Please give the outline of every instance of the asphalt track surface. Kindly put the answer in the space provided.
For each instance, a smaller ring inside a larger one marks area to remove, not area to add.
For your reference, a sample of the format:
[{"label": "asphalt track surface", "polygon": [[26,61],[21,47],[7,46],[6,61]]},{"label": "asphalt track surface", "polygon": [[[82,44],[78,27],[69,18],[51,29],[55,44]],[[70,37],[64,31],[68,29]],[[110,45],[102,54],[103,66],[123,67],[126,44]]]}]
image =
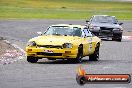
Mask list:
[{"label": "asphalt track surface", "polygon": [[[27,62],[25,58],[11,64],[4,65],[0,65],[0,88],[83,88],[81,87],[88,88],[132,88],[132,83],[128,84],[87,84],[83,86],[79,86],[76,82],[75,78],[76,76],[76,71],[78,66],[82,65],[85,70],[86,68],[86,72],[92,74],[128,74],[132,75],[132,41],[130,40],[122,40],[122,42],[118,42],[109,40],[101,42],[103,43],[100,49],[100,60],[96,62],[92,61],[88,61],[88,57],[83,58],[83,62],[78,64],[68,63],[70,62],[64,61],[48,61],[45,59],[41,60],[40,59],[38,63],[32,64]],[[16,44],[23,49],[25,49],[26,42],[31,38],[37,36],[37,31],[41,31],[44,32],[49,25],[54,24],[64,23],[73,24],[85,24],[85,20],[0,20],[0,36],[2,36],[11,42],[15,44]],[[120,21],[124,23],[123,27],[125,31],[132,31],[132,21]]]}]

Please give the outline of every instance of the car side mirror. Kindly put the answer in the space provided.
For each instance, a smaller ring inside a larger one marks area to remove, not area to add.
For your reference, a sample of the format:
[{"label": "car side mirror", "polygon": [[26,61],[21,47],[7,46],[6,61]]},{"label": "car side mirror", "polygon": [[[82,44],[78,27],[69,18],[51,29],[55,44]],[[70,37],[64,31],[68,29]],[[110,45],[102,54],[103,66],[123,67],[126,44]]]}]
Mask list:
[{"label": "car side mirror", "polygon": [[40,37],[42,34],[42,32],[37,32],[37,33]]},{"label": "car side mirror", "polygon": [[119,23],[119,25],[122,25],[124,23]]}]

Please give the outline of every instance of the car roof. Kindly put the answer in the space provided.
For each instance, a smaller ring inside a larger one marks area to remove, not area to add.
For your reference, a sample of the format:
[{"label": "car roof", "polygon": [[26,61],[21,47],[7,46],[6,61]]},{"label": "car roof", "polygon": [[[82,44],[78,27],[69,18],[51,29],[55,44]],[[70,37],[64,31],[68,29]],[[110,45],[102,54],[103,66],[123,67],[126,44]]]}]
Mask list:
[{"label": "car roof", "polygon": [[93,15],[94,17],[97,16],[105,16],[114,17],[116,16],[104,15]]},{"label": "car roof", "polygon": [[82,25],[78,25],[68,24],[57,24],[55,25],[51,25],[51,27],[54,26],[67,26],[72,28],[75,27],[82,28],[83,26]]}]

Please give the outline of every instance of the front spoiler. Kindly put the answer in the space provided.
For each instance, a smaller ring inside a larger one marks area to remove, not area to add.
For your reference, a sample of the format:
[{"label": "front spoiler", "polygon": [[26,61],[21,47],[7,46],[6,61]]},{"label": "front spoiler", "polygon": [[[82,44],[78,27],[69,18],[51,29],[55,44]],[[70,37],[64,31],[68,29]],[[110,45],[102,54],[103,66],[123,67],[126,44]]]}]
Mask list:
[{"label": "front spoiler", "polygon": [[117,37],[121,35],[122,35],[122,31],[117,31],[105,32],[99,31],[97,32],[93,31],[95,32],[91,32],[100,38],[107,38],[111,37],[111,38],[115,36],[117,36]]},{"label": "front spoiler", "polygon": [[[78,49],[54,49],[48,48],[50,49],[44,48],[26,48],[27,57],[28,56],[39,58],[53,58],[58,59],[61,58],[59,59],[68,58],[76,58],[77,57]],[[44,52],[45,50],[54,51],[52,53],[50,52]],[[32,49],[32,51],[28,51],[31,49]]]}]

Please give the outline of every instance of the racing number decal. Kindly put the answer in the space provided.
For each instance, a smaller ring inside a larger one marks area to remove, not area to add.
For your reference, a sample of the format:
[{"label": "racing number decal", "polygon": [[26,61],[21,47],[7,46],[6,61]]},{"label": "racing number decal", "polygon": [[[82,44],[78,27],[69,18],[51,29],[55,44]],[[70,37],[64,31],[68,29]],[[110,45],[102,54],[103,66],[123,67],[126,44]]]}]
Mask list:
[{"label": "racing number decal", "polygon": [[92,37],[90,37],[90,39],[88,41],[89,46],[88,51],[91,52],[92,48]]},{"label": "racing number decal", "polygon": [[88,48],[88,52],[91,52],[92,48],[92,35],[90,31],[89,32],[88,28],[84,28],[83,30],[84,36],[88,37],[88,43],[89,47]]}]

